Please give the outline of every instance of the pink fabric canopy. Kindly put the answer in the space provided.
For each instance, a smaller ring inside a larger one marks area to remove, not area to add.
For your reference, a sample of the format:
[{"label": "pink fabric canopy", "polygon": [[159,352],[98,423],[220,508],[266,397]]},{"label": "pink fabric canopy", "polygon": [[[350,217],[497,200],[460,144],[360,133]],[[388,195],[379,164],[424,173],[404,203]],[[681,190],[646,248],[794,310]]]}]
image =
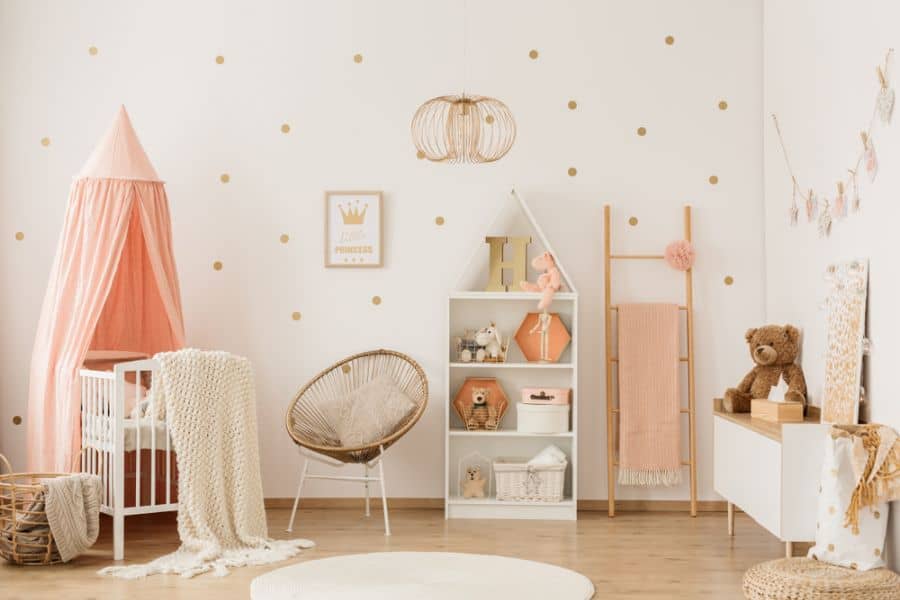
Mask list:
[{"label": "pink fabric canopy", "polygon": [[39,319],[30,372],[27,442],[30,471],[69,471],[80,448],[80,386],[78,372],[89,350],[122,350],[149,354],[181,348],[184,344],[184,330],[179,286],[173,253],[170,216],[164,186],[142,148],[123,106],[71,187],[64,225]]}]

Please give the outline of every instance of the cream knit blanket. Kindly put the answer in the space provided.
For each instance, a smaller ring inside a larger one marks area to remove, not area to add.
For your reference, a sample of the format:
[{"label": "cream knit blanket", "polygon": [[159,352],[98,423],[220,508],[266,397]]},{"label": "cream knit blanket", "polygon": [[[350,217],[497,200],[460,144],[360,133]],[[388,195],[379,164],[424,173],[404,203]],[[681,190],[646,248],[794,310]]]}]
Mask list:
[{"label": "cream knit blanket", "polygon": [[179,473],[179,499],[178,530],[182,545],[175,553],[161,557],[148,564],[105,568],[100,573],[131,579],[159,573],[177,573],[187,578],[212,570],[218,576],[227,575],[228,567],[267,564],[286,559],[313,545],[309,540],[273,540],[268,538],[259,456],[254,383],[249,360],[226,353],[185,349],[155,355],[161,366],[154,390],[165,404],[166,418],[170,427]]},{"label": "cream knit blanket", "polygon": [[45,499],[45,507],[48,523],[62,561],[68,562],[92,546],[98,537],[101,483],[99,476],[87,474],[74,474],[68,476],[49,479],[45,481],[47,492]]}]

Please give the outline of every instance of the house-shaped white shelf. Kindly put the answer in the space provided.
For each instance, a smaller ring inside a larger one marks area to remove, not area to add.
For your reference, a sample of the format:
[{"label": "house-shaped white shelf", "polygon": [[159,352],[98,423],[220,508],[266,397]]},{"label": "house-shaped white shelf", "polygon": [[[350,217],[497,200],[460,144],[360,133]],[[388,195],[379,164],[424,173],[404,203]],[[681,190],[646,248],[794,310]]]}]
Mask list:
[{"label": "house-shaped white shelf", "polygon": [[[446,518],[511,518],[572,520],[576,518],[578,409],[581,399],[578,392],[578,295],[561,259],[553,249],[524,199],[513,190],[480,240],[448,301],[445,413],[445,512]],[[528,249],[528,280],[535,281],[538,275],[530,266],[531,259],[546,250],[553,255],[562,276],[562,287],[555,297],[549,312],[558,313],[572,336],[571,342],[557,363],[528,362],[512,339],[506,363],[459,362],[453,340],[465,331],[495,323],[505,339],[512,337],[527,313],[536,312],[539,294],[513,290],[506,292],[487,292],[490,248],[483,238],[488,236],[528,236],[533,240]],[[560,448],[568,455],[563,502],[556,503],[499,501],[494,497],[479,499],[465,499],[457,496],[459,463],[466,455],[477,452],[490,458],[517,457],[530,459],[550,443]],[[466,431],[451,404],[466,379],[472,377],[495,377],[510,400],[510,405],[498,431]],[[522,433],[517,431],[517,404],[521,398],[521,390],[527,387],[572,388],[569,432],[549,434]]]}]

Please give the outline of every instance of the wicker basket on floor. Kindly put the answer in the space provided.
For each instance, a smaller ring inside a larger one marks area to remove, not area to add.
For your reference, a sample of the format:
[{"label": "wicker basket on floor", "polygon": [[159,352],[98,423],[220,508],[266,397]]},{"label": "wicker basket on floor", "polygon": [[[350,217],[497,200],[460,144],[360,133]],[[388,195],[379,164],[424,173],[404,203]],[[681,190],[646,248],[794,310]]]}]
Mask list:
[{"label": "wicker basket on floor", "polygon": [[43,482],[47,479],[62,476],[66,474],[14,473],[9,462],[4,456],[0,454],[0,466],[5,467],[8,473],[0,476],[0,557],[12,563],[22,565],[47,565],[60,563],[61,559],[50,529],[45,510],[44,500],[47,489]]},{"label": "wicker basket on floor", "polygon": [[791,558],[768,561],[750,568],[745,574],[743,580],[743,591],[746,598],[753,600],[894,600],[900,599],[900,576],[886,569],[875,569],[867,571],[859,571],[805,558]]}]

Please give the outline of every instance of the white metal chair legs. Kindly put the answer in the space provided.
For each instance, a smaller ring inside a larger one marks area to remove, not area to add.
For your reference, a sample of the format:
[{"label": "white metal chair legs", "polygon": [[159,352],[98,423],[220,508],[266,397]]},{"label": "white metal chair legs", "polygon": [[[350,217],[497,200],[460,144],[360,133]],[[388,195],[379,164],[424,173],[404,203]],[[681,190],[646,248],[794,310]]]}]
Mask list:
[{"label": "white metal chair legs", "polygon": [[297,491],[293,505],[291,517],[286,532],[292,532],[295,518],[299,503],[301,493],[306,477],[307,477],[308,465],[309,459],[304,460],[299,483]]},{"label": "white metal chair legs", "polygon": [[[315,461],[333,467],[342,467],[347,465],[339,461],[311,452],[301,447],[300,452],[305,458],[287,531],[292,532],[303,486],[307,480],[314,479],[360,482],[364,484],[365,492],[365,516],[370,517],[370,482],[376,482],[380,483],[386,536],[391,536],[383,465],[384,449],[382,445],[379,455],[373,461],[364,464],[364,476],[317,475],[309,473],[309,460]],[[377,465],[378,469],[378,477],[370,477],[370,471]]]},{"label": "white metal chair legs", "polygon": [[366,463],[364,473],[366,480],[364,483],[365,491],[365,517],[371,517],[370,508],[370,490],[368,478],[369,478],[369,468]]},{"label": "white metal chair legs", "polygon": [[385,479],[383,465],[383,447],[380,448],[381,452],[378,459],[379,477],[380,485],[382,493],[382,503],[385,526],[385,535],[390,536],[391,534],[388,511],[388,507],[386,495]]}]

